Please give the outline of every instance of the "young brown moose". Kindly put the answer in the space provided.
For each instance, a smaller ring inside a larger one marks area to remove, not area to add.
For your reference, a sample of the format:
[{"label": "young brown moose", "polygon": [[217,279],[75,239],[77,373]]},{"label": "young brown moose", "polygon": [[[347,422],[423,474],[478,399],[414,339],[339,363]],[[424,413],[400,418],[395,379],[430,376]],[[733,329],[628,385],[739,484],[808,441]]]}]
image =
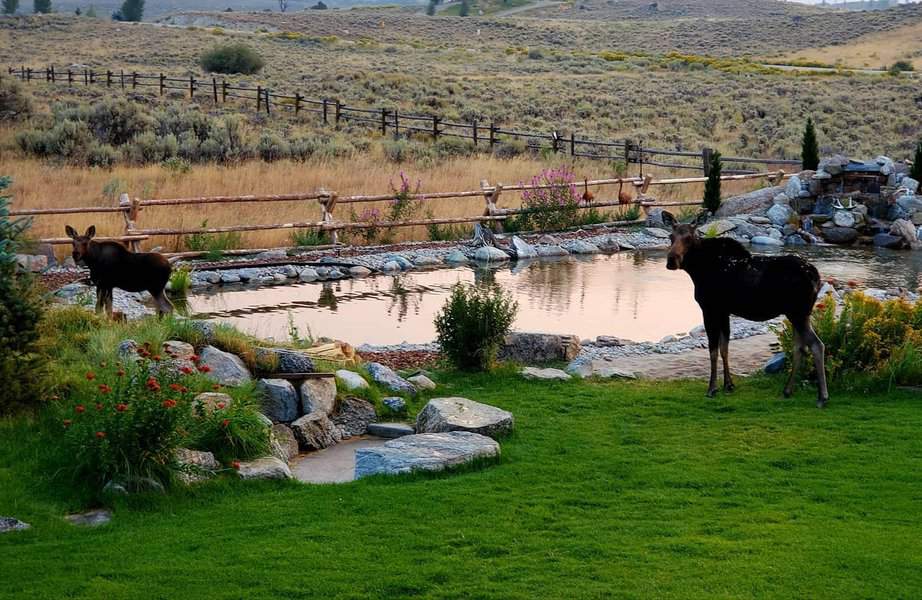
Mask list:
[{"label": "young brown moose", "polygon": [[784,397],[791,396],[803,353],[806,349],[813,353],[818,381],[818,407],[823,408],[828,400],[824,363],[824,345],[811,326],[810,317],[820,289],[820,277],[816,268],[805,260],[794,255],[774,256],[753,256],[737,241],[727,238],[700,239],[696,229],[707,213],[702,214],[694,224],[679,224],[671,213],[663,212],[663,222],[672,228],[671,245],[667,259],[667,269],[687,271],[693,282],[695,298],[702,310],[710,351],[710,381],[707,395],[712,398],[717,392],[717,354],[719,349],[722,358],[725,392],[734,388],[728,364],[729,318],[731,314],[755,321],[765,321],[784,314],[790,321],[794,331],[794,352],[792,370],[784,390]]},{"label": "young brown moose", "polygon": [[148,291],[156,302],[159,316],[171,312],[174,308],[165,293],[165,287],[171,275],[171,265],[163,255],[156,253],[133,253],[120,243],[113,241],[96,242],[92,238],[96,235],[95,226],[90,226],[82,237],[69,224],[65,229],[73,244],[73,257],[76,263],[87,266],[90,270],[90,277],[97,290],[96,311],[100,312],[104,307],[108,316],[112,317],[113,287],[132,292]]}]

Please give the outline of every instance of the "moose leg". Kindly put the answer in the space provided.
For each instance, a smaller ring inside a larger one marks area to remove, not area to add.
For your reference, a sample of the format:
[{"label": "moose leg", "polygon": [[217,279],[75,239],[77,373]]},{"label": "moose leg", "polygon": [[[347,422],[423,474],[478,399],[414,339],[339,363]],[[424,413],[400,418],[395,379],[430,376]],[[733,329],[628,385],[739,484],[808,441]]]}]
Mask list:
[{"label": "moose leg", "polygon": [[788,380],[783,390],[783,394],[786,399],[792,396],[797,374],[800,368],[804,346],[804,337],[800,330],[801,324],[793,325],[794,321],[791,322],[794,330],[793,351],[791,370]]},{"label": "moose leg", "polygon": [[108,317],[113,318],[113,288],[107,288],[105,295],[105,310]]},{"label": "moose leg", "polygon": [[808,322],[804,337],[807,346],[813,355],[818,385],[818,389],[817,408],[825,408],[829,398],[827,386],[824,360],[825,346]]},{"label": "moose leg", "polygon": [[721,331],[720,318],[713,315],[704,315],[704,324],[708,339],[709,354],[710,362],[710,373],[707,397],[715,397],[718,390],[717,385],[717,369],[718,353],[721,336]]},{"label": "moose leg", "polygon": [[730,333],[730,328],[729,315],[726,315],[721,322],[721,332],[719,348],[722,360],[724,381],[724,392],[731,392],[735,389],[730,370],[728,358],[728,348]]},{"label": "moose leg", "polygon": [[174,308],[171,302],[168,298],[164,290],[160,290],[159,292],[152,294],[157,305],[158,312],[158,316],[162,317],[166,314],[173,312]]},{"label": "moose leg", "polygon": [[96,304],[95,309],[97,313],[103,312],[105,304],[105,297],[106,289],[100,286],[97,286],[96,291]]}]

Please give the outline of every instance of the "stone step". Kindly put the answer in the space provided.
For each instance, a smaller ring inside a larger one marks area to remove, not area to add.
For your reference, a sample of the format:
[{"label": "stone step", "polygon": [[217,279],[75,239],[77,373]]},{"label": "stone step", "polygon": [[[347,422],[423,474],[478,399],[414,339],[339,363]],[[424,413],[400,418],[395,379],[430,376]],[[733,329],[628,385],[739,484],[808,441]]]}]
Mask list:
[{"label": "stone step", "polygon": [[392,422],[390,423],[371,423],[368,427],[368,434],[383,438],[392,439],[415,434],[415,430],[411,425],[404,423],[398,423]]}]

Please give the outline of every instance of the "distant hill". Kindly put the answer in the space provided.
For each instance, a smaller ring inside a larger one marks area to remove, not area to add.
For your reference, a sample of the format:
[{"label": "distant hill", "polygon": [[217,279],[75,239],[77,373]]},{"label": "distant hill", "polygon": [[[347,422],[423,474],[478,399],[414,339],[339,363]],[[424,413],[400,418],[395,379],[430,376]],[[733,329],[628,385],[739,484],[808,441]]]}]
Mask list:
[{"label": "distant hill", "polygon": [[[150,21],[171,13],[183,11],[223,11],[229,8],[234,11],[279,11],[279,0],[146,0],[144,20]],[[78,7],[85,13],[92,4],[99,18],[110,18],[111,14],[121,6],[123,0],[52,0],[54,11],[66,14],[73,14]],[[419,3],[415,0],[322,0],[330,9],[345,8],[361,5],[415,5]],[[300,12],[317,4],[317,0],[288,0],[288,12]],[[31,0],[21,2],[20,12],[29,12],[31,8]]]},{"label": "distant hill", "polygon": [[689,18],[765,18],[815,15],[823,12],[822,8],[794,2],[783,2],[779,0],[577,0],[565,3],[561,6],[547,9],[547,16],[581,16],[585,18],[624,19],[666,19]]}]

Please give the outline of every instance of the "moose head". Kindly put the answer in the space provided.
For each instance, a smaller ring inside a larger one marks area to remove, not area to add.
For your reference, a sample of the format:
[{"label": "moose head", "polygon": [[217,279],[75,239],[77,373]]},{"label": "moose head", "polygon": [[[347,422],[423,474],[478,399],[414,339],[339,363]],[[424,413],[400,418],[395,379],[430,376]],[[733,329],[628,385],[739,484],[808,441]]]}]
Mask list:
[{"label": "moose head", "polygon": [[667,257],[667,270],[681,270],[684,258],[689,250],[699,243],[698,227],[706,222],[709,214],[705,211],[701,212],[691,223],[681,225],[669,211],[663,211],[662,218],[664,224],[672,229],[670,236],[671,245]]},{"label": "moose head", "polygon": [[89,251],[92,238],[96,235],[96,230],[95,226],[90,226],[82,236],[78,234],[76,230],[68,224],[65,228],[66,233],[72,240],[73,250],[72,254],[74,261],[78,264],[84,264],[86,255]]}]

